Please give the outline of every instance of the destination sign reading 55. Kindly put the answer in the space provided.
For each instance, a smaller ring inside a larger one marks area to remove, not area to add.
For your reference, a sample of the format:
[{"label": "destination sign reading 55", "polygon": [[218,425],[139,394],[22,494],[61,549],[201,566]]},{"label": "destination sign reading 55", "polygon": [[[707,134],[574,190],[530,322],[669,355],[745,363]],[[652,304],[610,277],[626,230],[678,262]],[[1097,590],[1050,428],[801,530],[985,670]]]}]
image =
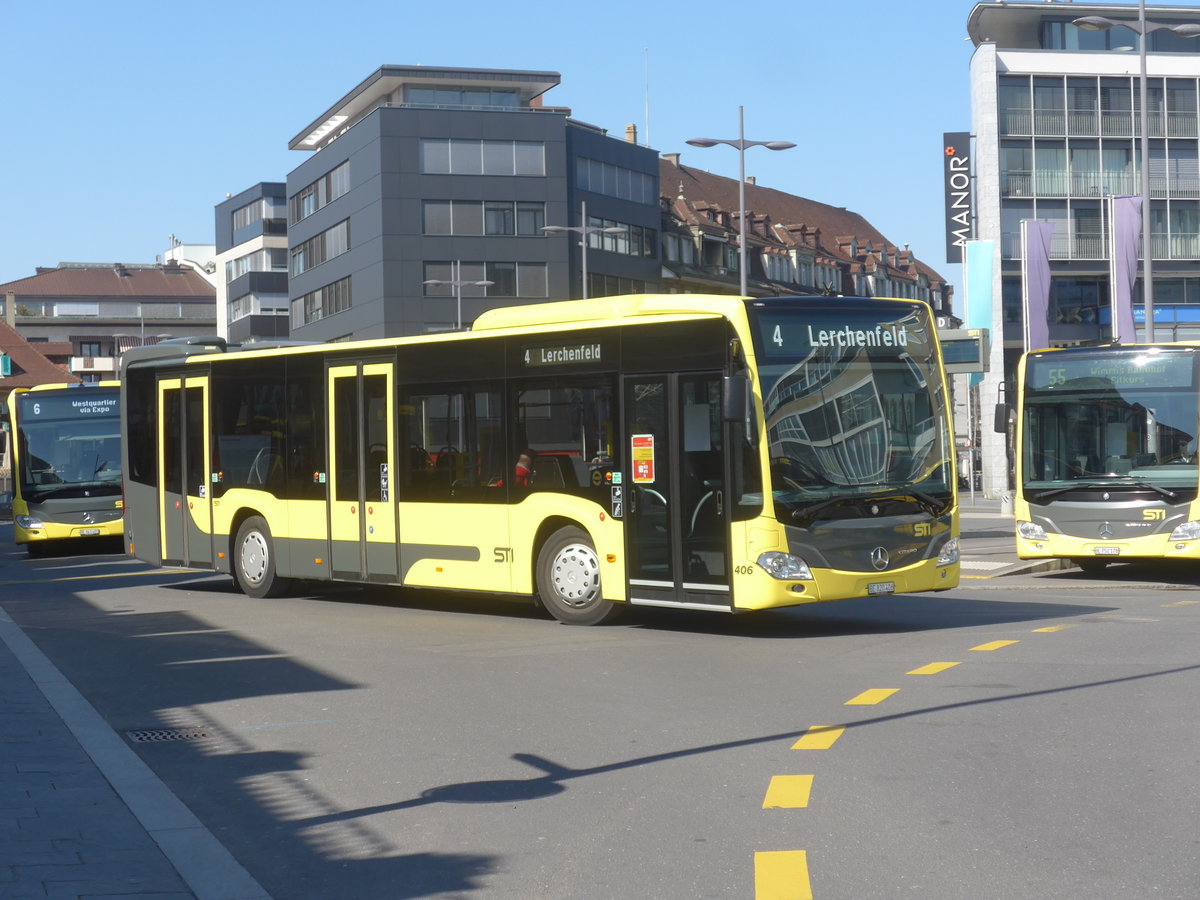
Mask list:
[{"label": "destination sign reading 55", "polygon": [[1101,357],[1048,354],[1043,358],[1028,359],[1026,370],[1026,386],[1033,390],[1142,389],[1190,388],[1193,384],[1195,355],[1190,351],[1168,351],[1149,355],[1143,351],[1131,351],[1127,354],[1107,354]]}]

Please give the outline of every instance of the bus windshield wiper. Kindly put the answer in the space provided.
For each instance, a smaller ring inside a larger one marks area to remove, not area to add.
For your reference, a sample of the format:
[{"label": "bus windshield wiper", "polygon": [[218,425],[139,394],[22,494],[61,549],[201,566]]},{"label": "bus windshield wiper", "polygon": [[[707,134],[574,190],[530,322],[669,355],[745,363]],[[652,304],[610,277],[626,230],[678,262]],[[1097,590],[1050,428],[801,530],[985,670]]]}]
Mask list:
[{"label": "bus windshield wiper", "polygon": [[1041,491],[1033,499],[1042,500],[1078,490],[1088,490],[1103,489],[1113,487],[1135,487],[1152,490],[1171,500],[1175,500],[1178,496],[1175,492],[1144,480],[1124,478],[1118,481],[1113,480],[1101,481],[1090,480],[1077,482],[1063,487]]},{"label": "bus windshield wiper", "polygon": [[946,506],[945,502],[940,502],[933,496],[917,489],[910,485],[891,485],[885,482],[876,482],[859,486],[877,488],[881,489],[881,494],[885,488],[897,492],[883,496],[873,495],[865,499],[876,500],[880,499],[899,500],[911,498],[927,513],[934,516],[938,515],[945,510]]}]

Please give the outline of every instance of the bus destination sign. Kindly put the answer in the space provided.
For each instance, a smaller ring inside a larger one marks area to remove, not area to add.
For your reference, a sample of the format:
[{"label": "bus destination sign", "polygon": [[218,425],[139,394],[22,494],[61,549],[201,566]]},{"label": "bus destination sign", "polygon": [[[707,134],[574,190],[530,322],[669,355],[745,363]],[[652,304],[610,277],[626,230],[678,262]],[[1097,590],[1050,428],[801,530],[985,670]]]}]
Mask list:
[{"label": "bus destination sign", "polygon": [[1041,358],[1030,358],[1027,363],[1026,382],[1028,388],[1034,390],[1053,390],[1158,389],[1191,387],[1194,380],[1194,354],[1190,352],[1166,352],[1153,354],[1133,351],[1127,354],[1109,354],[1102,357],[1049,354]]},{"label": "bus destination sign", "polygon": [[574,344],[559,343],[540,345],[527,345],[522,347],[522,357],[524,365],[528,367],[540,367],[601,362],[602,358],[602,346],[600,342],[588,341]]},{"label": "bus destination sign", "polygon": [[76,393],[61,393],[47,394],[40,392],[28,392],[18,395],[19,414],[23,421],[39,420],[66,420],[84,417],[116,417],[119,413],[119,399],[111,396],[100,396],[89,394],[83,389]]}]

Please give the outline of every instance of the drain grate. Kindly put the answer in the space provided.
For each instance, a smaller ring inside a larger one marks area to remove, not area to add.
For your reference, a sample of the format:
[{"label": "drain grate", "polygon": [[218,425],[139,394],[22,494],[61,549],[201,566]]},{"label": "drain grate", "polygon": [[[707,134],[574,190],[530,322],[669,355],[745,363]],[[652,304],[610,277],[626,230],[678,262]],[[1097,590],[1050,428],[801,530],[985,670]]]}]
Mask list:
[{"label": "drain grate", "polygon": [[131,741],[137,743],[149,743],[202,740],[210,736],[207,730],[201,727],[185,727],[181,728],[164,728],[132,730],[125,732],[127,738]]}]

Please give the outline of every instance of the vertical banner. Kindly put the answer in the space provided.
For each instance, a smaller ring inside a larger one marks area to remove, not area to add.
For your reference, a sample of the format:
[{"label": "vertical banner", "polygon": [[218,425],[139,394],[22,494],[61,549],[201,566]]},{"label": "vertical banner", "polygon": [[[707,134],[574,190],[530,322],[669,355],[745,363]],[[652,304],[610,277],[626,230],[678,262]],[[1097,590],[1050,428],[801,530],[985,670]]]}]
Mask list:
[{"label": "vertical banner", "polygon": [[964,258],[964,245],[972,236],[973,216],[970,165],[970,133],[944,133],[943,149],[944,169],[946,241],[946,263],[962,263]]},{"label": "vertical banner", "polygon": [[1049,335],[1048,316],[1051,284],[1050,261],[1050,246],[1054,227],[1053,223],[1033,220],[1021,220],[1022,276],[1022,289],[1024,309],[1025,351],[1049,348]]},{"label": "vertical banner", "polygon": [[1142,228],[1142,201],[1141,197],[1121,195],[1110,198],[1111,245],[1109,254],[1110,268],[1111,340],[1115,343],[1135,343],[1136,339],[1133,311],[1133,292],[1137,274],[1139,246]]},{"label": "vertical banner", "polygon": [[[973,240],[965,242],[964,265],[964,284],[966,292],[965,315],[965,328],[970,329],[989,329],[995,331],[993,324],[994,298],[993,276],[995,243],[989,240]],[[983,381],[983,373],[970,373],[969,384],[973,386]]]}]

